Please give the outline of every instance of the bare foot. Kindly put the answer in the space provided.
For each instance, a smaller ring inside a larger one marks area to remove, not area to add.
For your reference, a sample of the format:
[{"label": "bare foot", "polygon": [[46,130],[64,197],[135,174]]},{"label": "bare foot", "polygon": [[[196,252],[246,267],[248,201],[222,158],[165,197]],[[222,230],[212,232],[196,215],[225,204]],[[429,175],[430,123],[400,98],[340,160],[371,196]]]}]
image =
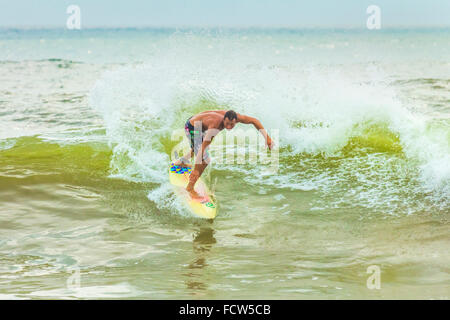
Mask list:
[{"label": "bare foot", "polygon": [[190,190],[186,189],[189,193],[192,199],[194,199],[199,200],[204,198],[204,197],[198,194],[194,189]]}]

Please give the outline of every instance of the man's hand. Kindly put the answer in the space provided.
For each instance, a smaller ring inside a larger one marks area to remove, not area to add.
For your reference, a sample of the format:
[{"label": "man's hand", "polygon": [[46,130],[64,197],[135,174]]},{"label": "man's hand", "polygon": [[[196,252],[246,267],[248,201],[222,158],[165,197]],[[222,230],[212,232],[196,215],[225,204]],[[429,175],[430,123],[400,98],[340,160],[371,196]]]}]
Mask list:
[{"label": "man's hand", "polygon": [[271,151],[274,146],[272,139],[268,136],[267,135],[266,144],[267,146]]}]

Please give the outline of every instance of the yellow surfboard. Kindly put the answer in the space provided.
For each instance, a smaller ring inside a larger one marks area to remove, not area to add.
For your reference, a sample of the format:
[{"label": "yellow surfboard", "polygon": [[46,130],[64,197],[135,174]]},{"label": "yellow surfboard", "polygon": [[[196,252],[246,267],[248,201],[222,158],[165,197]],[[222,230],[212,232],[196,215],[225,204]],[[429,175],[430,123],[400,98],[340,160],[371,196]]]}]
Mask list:
[{"label": "yellow surfboard", "polygon": [[180,199],[186,203],[191,213],[198,217],[208,219],[215,219],[217,212],[217,205],[213,196],[202,179],[198,179],[193,189],[202,197],[198,198],[192,198],[189,193],[185,189],[189,181],[189,177],[192,169],[188,167],[177,166],[172,163],[169,167],[169,175],[170,183],[173,185],[176,192]]}]

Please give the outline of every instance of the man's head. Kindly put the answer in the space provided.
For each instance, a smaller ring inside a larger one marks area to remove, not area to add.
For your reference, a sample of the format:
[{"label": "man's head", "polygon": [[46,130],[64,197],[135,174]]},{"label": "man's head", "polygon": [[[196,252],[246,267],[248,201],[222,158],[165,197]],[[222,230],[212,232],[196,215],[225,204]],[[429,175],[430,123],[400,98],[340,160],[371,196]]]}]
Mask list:
[{"label": "man's head", "polygon": [[237,113],[232,110],[230,110],[225,113],[223,123],[224,121],[224,128],[226,128],[228,130],[232,130],[237,122]]}]

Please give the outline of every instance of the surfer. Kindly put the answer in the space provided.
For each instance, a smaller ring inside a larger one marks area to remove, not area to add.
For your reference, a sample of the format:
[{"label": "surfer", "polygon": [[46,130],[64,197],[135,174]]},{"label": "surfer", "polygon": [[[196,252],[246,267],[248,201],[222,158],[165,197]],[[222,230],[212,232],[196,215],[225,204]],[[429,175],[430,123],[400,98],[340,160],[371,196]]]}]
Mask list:
[{"label": "surfer", "polygon": [[214,137],[223,129],[231,130],[235,127],[236,123],[251,124],[264,136],[266,144],[269,149],[273,149],[273,143],[260,121],[256,118],[240,114],[232,110],[227,111],[223,110],[205,111],[191,117],[185,122],[185,132],[190,142],[191,152],[178,160],[173,164],[183,166],[189,166],[189,159],[195,155],[195,166],[189,178],[189,182],[186,189],[194,199],[200,196],[194,191],[194,185],[210,162],[210,158],[208,152],[208,148]]}]

